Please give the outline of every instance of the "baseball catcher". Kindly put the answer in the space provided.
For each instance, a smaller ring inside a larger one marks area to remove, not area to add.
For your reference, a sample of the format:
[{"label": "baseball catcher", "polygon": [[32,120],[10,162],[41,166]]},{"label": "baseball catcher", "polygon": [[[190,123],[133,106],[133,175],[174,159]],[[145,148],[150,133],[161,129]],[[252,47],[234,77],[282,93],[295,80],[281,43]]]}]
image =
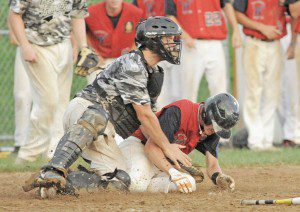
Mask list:
[{"label": "baseball catcher", "polygon": [[[165,106],[162,110],[157,113],[158,118],[163,131],[173,146],[178,146],[184,153],[189,154],[194,148],[206,156],[206,166],[207,174],[214,184],[223,189],[227,189],[233,191],[235,188],[235,183],[232,177],[222,172],[218,162],[218,144],[220,137],[227,139],[231,136],[230,129],[235,126],[239,118],[239,107],[238,103],[233,96],[227,93],[222,93],[211,97],[199,104],[186,100],[180,100]],[[142,131],[139,129],[130,137],[120,144],[120,148],[125,155],[128,173],[131,178],[131,184],[129,188],[132,191],[170,192],[176,190],[186,193],[193,192],[196,188],[196,182],[202,182],[204,175],[197,167],[188,167],[182,166],[183,169],[175,169],[164,154],[160,147],[156,145],[153,139],[143,135]]]},{"label": "baseball catcher", "polygon": [[[188,156],[181,151],[178,146],[171,145],[161,128],[158,119],[151,109],[152,104],[160,93],[163,80],[163,69],[157,66],[158,62],[165,60],[173,64],[180,64],[181,42],[179,38],[181,31],[180,27],[173,21],[165,17],[152,17],[138,24],[135,38],[138,49],[122,56],[117,59],[98,75],[94,82],[83,89],[69,104],[64,116],[64,123],[65,133],[58,145],[50,162],[41,168],[40,172],[25,183],[24,191],[28,191],[34,188],[51,188],[63,190],[66,186],[70,166],[81,156],[90,163],[90,167],[93,172],[102,177],[113,186],[119,188],[130,187],[130,178],[127,172],[123,154],[116,144],[114,137],[116,133],[125,139],[137,130],[140,126],[147,135],[154,140],[168,158],[179,168],[178,161],[187,167],[191,164]],[[85,64],[84,62],[77,65]]]}]

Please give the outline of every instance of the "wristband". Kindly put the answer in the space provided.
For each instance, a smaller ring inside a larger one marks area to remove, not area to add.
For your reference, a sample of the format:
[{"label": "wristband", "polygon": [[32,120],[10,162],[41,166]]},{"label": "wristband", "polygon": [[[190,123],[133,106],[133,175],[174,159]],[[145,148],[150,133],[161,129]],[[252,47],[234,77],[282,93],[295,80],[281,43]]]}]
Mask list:
[{"label": "wristband", "polygon": [[216,180],[220,173],[221,172],[215,172],[211,177],[212,182],[216,185]]}]

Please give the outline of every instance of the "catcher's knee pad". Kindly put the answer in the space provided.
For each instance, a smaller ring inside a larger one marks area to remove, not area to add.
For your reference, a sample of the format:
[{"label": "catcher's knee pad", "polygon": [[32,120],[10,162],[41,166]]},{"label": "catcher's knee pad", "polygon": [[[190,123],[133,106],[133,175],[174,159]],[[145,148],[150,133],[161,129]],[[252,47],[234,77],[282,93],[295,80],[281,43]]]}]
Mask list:
[{"label": "catcher's knee pad", "polygon": [[106,128],[108,121],[108,116],[107,114],[101,106],[96,105],[92,105],[88,107],[88,108],[77,122],[77,124],[73,125],[69,131],[70,131],[70,140],[77,144],[81,149],[83,149],[93,141],[97,139],[98,136],[103,134]]}]

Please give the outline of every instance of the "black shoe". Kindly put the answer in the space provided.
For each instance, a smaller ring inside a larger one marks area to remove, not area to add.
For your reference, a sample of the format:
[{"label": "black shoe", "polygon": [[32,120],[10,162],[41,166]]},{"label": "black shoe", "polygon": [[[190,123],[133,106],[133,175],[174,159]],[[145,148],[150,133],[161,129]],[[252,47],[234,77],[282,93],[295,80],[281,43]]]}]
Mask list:
[{"label": "black shoe", "polygon": [[284,148],[293,148],[297,146],[297,144],[293,141],[289,140],[285,139],[287,140],[284,140],[282,144]]}]

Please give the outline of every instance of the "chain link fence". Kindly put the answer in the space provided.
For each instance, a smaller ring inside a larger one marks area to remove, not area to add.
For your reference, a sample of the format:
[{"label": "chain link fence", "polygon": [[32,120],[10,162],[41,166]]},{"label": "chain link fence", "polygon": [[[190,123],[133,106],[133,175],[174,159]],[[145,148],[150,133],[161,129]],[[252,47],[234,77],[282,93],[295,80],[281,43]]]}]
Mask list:
[{"label": "chain link fence", "polygon": [[[0,87],[0,106],[1,110],[0,115],[0,141],[10,141],[14,140],[14,130],[15,126],[14,117],[14,99],[13,95],[14,73],[14,63],[16,50],[16,46],[10,44],[8,35],[7,16],[9,9],[8,1],[0,0],[0,78],[1,82]],[[72,97],[75,93],[86,85],[86,79],[78,77],[74,75],[71,96]],[[89,5],[102,1],[93,0],[88,1]]]}]

